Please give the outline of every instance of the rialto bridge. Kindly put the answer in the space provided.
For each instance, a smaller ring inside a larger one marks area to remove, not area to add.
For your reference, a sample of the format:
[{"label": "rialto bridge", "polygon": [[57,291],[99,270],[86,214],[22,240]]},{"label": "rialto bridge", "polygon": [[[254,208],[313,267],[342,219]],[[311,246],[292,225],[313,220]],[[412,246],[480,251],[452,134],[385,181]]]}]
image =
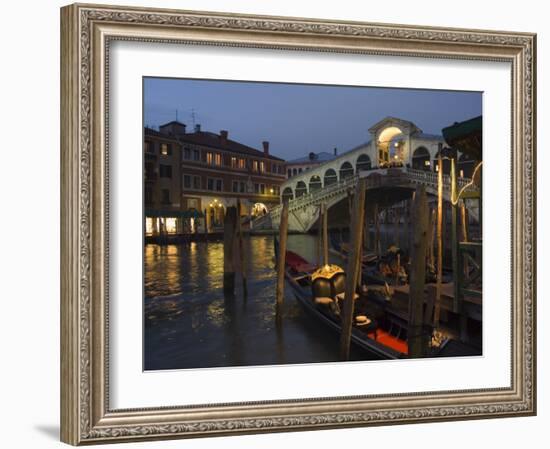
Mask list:
[{"label": "rialto bridge", "polygon": [[[330,223],[347,220],[349,216],[348,194],[355,186],[359,178],[367,177],[367,213],[371,212],[375,204],[380,208],[386,208],[410,198],[417,185],[425,185],[427,194],[433,197],[437,195],[438,174],[435,169],[439,155],[445,143],[442,136],[429,135],[425,134],[411,122],[389,117],[369,128],[372,140],[349,151],[330,161],[288,179],[281,187],[281,201],[289,200],[289,230],[307,232],[315,225],[318,219],[320,204],[325,203],[328,209]],[[467,186],[466,191],[478,190],[468,177],[472,175],[475,163],[459,153],[455,155],[457,162],[458,189]],[[267,215],[252,223],[254,229],[268,225],[278,229],[281,206],[276,206]],[[443,192],[445,201],[450,201],[450,160],[445,159],[443,169]],[[472,217],[477,220],[478,212],[478,201],[466,201],[466,205]]]}]

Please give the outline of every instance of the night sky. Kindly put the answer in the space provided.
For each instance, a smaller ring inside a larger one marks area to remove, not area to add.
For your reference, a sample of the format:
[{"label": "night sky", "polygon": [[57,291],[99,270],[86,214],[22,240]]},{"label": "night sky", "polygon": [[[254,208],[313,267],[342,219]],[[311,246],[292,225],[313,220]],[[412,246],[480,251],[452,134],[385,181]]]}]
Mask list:
[{"label": "night sky", "polygon": [[444,91],[361,87],[325,86],[314,85],[149,78],[144,78],[144,125],[156,127],[177,118],[187,125],[188,132],[193,130],[192,110],[195,116],[195,123],[201,125],[201,130],[218,133],[222,129],[228,130],[229,138],[261,150],[262,140],[269,140],[271,154],[289,160],[306,155],[310,152],[331,151],[336,146],[341,153],[369,140],[368,128],[386,116],[392,116],[411,121],[426,133],[441,134],[441,128],[482,114],[482,94],[478,92]]}]

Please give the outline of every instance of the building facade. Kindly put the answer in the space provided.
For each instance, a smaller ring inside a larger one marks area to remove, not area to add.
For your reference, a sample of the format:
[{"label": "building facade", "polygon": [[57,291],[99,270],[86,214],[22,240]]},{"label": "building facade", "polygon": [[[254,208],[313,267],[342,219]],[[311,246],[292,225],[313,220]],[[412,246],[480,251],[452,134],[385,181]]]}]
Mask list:
[{"label": "building facade", "polygon": [[[168,215],[177,215],[174,232],[190,233],[221,230],[226,208],[240,204],[240,216],[250,218],[267,213],[272,206],[279,203],[280,186],[285,180],[284,160],[270,154],[269,142],[263,141],[261,151],[230,139],[228,131],[223,130],[218,133],[202,131],[199,124],[191,133],[186,132],[186,126],[178,122],[170,122],[160,127],[158,131],[145,129],[145,149],[158,148],[161,153],[156,155],[159,162],[149,161],[152,168],[158,167],[158,176],[152,178],[150,194],[146,193],[145,199],[154,200],[149,204],[160,207]],[[162,216],[151,207],[153,214],[145,219],[153,226],[148,230],[154,233],[155,216]],[[163,144],[171,144],[175,154],[167,155],[162,154]],[[169,161],[178,166],[171,169],[161,167]],[[174,182],[168,183],[166,179],[170,173]],[[146,189],[148,167],[146,164]],[[166,216],[167,220],[172,224],[171,217]],[[177,201],[172,199],[173,195],[177,196]]]},{"label": "building facade", "polygon": [[337,157],[337,148],[334,148],[333,153],[325,152],[318,152],[320,153],[311,152],[306,156],[288,161],[285,164],[285,170],[287,179],[300,174]]},{"label": "building facade", "polygon": [[143,193],[145,214],[145,229],[146,235],[153,236],[169,234],[176,234],[182,232],[181,209],[181,158],[180,143],[161,127],[160,132],[146,127],[144,134],[144,189]]}]

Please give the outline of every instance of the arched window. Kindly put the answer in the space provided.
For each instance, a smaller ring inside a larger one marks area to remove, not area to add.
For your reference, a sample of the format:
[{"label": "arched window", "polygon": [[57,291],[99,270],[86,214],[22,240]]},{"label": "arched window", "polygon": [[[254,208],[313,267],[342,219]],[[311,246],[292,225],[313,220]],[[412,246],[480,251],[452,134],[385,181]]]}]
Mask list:
[{"label": "arched window", "polygon": [[358,158],[357,160],[356,167],[357,172],[371,169],[371,162],[370,157],[366,154],[361,154]]},{"label": "arched window", "polygon": [[312,192],[319,190],[322,188],[322,184],[321,179],[318,175],[315,175],[311,177],[309,181],[309,191]]},{"label": "arched window", "polygon": [[412,158],[412,168],[419,170],[427,170],[427,171],[431,170],[431,164],[429,151],[425,147],[421,146],[414,150]]},{"label": "arched window", "polygon": [[307,194],[307,188],[306,184],[302,181],[299,181],[296,186],[296,188],[295,192],[296,198],[303,196],[305,194]]},{"label": "arched window", "polygon": [[324,175],[324,183],[325,187],[334,184],[336,184],[338,181],[337,175],[335,170],[331,168],[326,171]]},{"label": "arched window", "polygon": [[350,162],[344,162],[341,166],[339,172],[340,170],[340,180],[346,179],[347,178],[353,176],[354,172],[353,167]]},{"label": "arched window", "polygon": [[291,187],[287,187],[283,190],[282,194],[282,197],[283,201],[289,201],[293,199],[293,192]]}]

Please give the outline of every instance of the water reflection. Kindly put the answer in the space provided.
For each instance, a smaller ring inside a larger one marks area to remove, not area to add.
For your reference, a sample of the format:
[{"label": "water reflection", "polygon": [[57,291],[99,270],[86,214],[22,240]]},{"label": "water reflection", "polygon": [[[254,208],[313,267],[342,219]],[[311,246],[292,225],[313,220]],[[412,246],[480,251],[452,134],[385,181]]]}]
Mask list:
[{"label": "water reflection", "polygon": [[[144,359],[145,369],[168,369],[338,361],[338,337],[305,314],[287,287],[283,307],[278,321],[275,304],[275,285],[273,238],[269,236],[255,236],[245,240],[244,245],[248,284],[248,296],[245,301],[240,280],[236,282],[237,289],[233,297],[223,297],[223,244],[219,242],[200,242],[181,245],[145,245],[145,297],[144,312],[145,320]],[[307,235],[290,235],[287,247],[313,261],[316,257],[316,237]],[[367,359],[365,353],[352,353],[352,359]]]}]

